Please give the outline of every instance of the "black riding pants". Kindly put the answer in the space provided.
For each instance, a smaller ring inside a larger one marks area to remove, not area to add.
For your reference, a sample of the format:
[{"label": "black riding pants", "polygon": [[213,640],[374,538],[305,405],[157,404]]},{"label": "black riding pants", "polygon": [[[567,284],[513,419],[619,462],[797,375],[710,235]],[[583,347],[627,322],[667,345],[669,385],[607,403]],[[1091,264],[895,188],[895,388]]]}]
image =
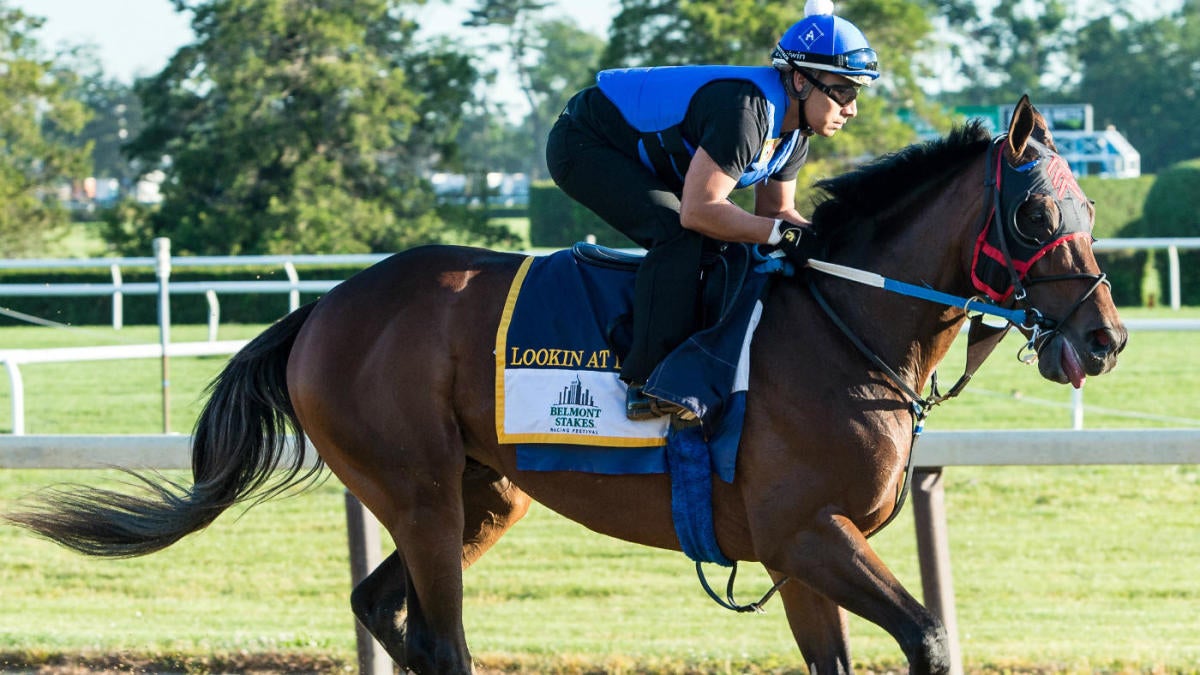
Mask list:
[{"label": "black riding pants", "polygon": [[644,382],[660,360],[697,330],[699,291],[698,277],[703,245],[703,236],[680,226],[680,196],[637,160],[614,147],[564,112],[548,135],[547,162],[550,175],[565,193],[591,210],[648,252],[639,268],[635,283],[631,350],[622,365],[621,378],[629,382]]}]

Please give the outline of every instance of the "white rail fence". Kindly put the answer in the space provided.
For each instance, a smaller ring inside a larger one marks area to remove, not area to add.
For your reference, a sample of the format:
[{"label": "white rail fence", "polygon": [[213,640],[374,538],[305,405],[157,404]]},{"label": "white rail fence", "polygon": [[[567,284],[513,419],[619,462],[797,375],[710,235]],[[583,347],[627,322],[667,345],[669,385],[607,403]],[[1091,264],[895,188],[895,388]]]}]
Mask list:
[{"label": "white rail fence", "polygon": [[[236,293],[288,293],[288,311],[294,311],[299,305],[301,292],[324,293],[341,282],[337,280],[300,281],[296,265],[370,265],[387,258],[382,254],[344,255],[227,256],[171,256],[169,239],[159,238],[154,241],[155,257],[83,259],[0,259],[0,269],[108,268],[112,277],[111,284],[0,284],[0,297],[112,295],[113,304],[113,328],[120,329],[123,324],[123,298],[125,294],[159,296],[160,345],[127,346],[130,356],[119,356],[118,348],[95,348],[92,356],[75,357],[65,350],[2,350],[0,354],[8,375],[12,394],[13,434],[24,434],[24,390],[19,365],[23,363],[114,358],[161,358],[163,365],[163,432],[170,431],[169,417],[167,364],[170,356],[200,355],[199,344],[172,345],[169,338],[170,322],[168,297],[172,294],[205,294],[209,304],[208,341],[216,343],[220,312],[217,292]],[[1180,308],[1179,249],[1200,249],[1199,238],[1155,238],[1102,240],[1095,243],[1096,250],[1168,250],[1172,308]],[[288,277],[287,281],[254,280],[238,281],[170,282],[172,268],[223,267],[255,268],[281,266]],[[1197,330],[1200,320],[1167,320],[1143,323],[1143,330]],[[123,284],[121,269],[132,267],[155,268],[156,282]],[[1075,390],[1071,398],[1073,428],[1082,429],[1084,409],[1081,390]]]},{"label": "white rail fence", "polygon": [[[1165,465],[1200,464],[1200,429],[1152,429],[1146,430],[928,431],[916,445],[912,511],[915,521],[924,604],[945,623],[951,643],[952,673],[963,673],[956,615],[945,504],[943,473],[945,467],[960,466],[1076,465]],[[190,437],[179,435],[139,435],[131,436],[0,436],[0,469],[79,469],[121,467],[158,470],[190,469]],[[352,583],[357,584],[382,560],[380,525],[350,493],[346,493],[346,510]],[[360,625],[356,625],[360,672],[378,675],[392,673],[392,664],[384,651]]]},{"label": "white rail fence", "polygon": [[[337,284],[339,280],[301,280],[297,266],[361,265],[365,267],[389,257],[383,254],[347,255],[170,256],[167,268],[233,267],[250,269],[268,267],[282,268],[288,280],[203,281],[172,282],[168,291],[172,294],[204,295],[208,301],[211,333],[215,324],[213,317],[219,315],[218,293],[288,294],[288,312],[298,308],[301,293],[324,293]],[[110,296],[112,300],[112,323],[115,330],[123,326],[123,299],[125,295],[153,295],[159,292],[159,284],[154,282],[123,283],[123,270],[134,268],[157,268],[161,261],[156,257],[128,257],[122,258],[64,259],[0,259],[0,269],[46,270],[51,269],[109,269],[111,283],[0,284],[0,297],[93,296]],[[1140,238],[1099,240],[1093,244],[1096,251],[1143,250],[1167,250],[1170,306],[1177,310],[1182,306],[1179,251],[1200,249],[1200,237]]]},{"label": "white rail fence", "polygon": [[[302,280],[297,266],[355,265],[365,267],[385,259],[386,254],[334,255],[169,256],[168,269],[225,267],[252,269],[275,267],[283,270],[288,280],[205,281],[171,282],[169,290],[171,294],[190,295],[204,295],[208,301],[211,335],[214,316],[219,316],[219,293],[284,294],[288,295],[288,312],[293,311],[299,306],[301,293],[325,293],[341,280]],[[26,283],[0,284],[0,297],[68,297],[109,296],[112,300],[112,325],[115,330],[123,327],[123,300],[126,295],[157,295],[160,287],[158,282],[123,282],[123,270],[139,268],[160,269],[161,261],[156,257],[141,257],[77,259],[0,259],[0,269],[50,270],[55,269],[109,269],[111,283]]]},{"label": "white rail fence", "polygon": [[[11,398],[12,435],[26,434],[25,397],[24,382],[20,367],[27,364],[103,360],[163,358],[165,345],[166,358],[233,354],[246,344],[245,340],[126,345],[68,348],[26,349],[0,349],[0,357],[8,376]],[[1200,331],[1200,319],[1131,319],[1125,323],[1129,331]],[[1085,410],[1082,388],[1071,392],[1071,411],[1072,429],[1083,429]],[[168,395],[164,387],[164,398]]]},{"label": "white rail fence", "polygon": [[1139,238],[1098,240],[1093,243],[1093,249],[1097,251],[1140,250],[1167,250],[1168,266],[1168,280],[1170,305],[1173,310],[1179,310],[1182,304],[1181,293],[1179,250],[1187,250],[1200,249],[1200,238],[1184,238]]},{"label": "white rail fence", "polygon": [[[15,435],[25,435],[25,388],[20,366],[29,364],[131,359],[164,358],[164,345],[160,344],[137,344],[66,348],[24,349],[0,349],[0,359],[8,376],[10,391],[11,433]],[[249,341],[242,340],[166,343],[165,358],[227,355],[235,353]]]}]

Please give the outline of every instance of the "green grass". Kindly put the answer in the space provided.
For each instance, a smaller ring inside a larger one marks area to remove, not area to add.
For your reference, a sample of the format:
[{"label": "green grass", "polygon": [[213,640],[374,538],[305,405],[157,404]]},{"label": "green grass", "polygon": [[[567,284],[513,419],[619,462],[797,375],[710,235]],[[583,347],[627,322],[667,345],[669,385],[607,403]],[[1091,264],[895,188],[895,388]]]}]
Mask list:
[{"label": "green grass", "polygon": [[[1196,672],[1200,659],[1200,532],[1200,466],[950,468],[945,475],[960,641],[969,670],[1037,669],[1074,672]],[[0,651],[36,660],[52,653],[168,655],[196,658],[264,652],[323,656],[345,664],[354,662],[353,621],[348,609],[349,578],[341,487],[332,480],[310,493],[223,516],[209,529],[151,557],[125,561],[88,560],[0,525]],[[611,672],[800,672],[801,665],[777,600],[763,616],[736,615],[716,607],[701,591],[686,557],[597,536],[543,508],[538,507],[466,575],[465,621],[473,652],[482,662],[519,669],[601,669]],[[29,433],[154,433],[160,430],[159,362],[139,361],[28,365],[23,368]],[[1087,382],[1087,427],[1200,426],[1200,362],[1194,356],[1198,336],[1187,333],[1134,333],[1117,371]],[[1064,428],[1070,425],[1069,389],[1048,383],[1013,358],[1019,342],[1010,336],[961,397],[934,412],[929,428]],[[154,328],[134,327],[123,330],[0,328],[3,347],[157,341]],[[174,430],[187,432],[200,406],[202,389],[225,358],[171,360]],[[914,594],[921,595],[911,515],[906,513],[872,543]],[[62,480],[111,485],[115,472],[0,471],[0,511],[31,490]],[[900,668],[900,650],[879,629],[854,617],[851,628],[853,656],[860,667]],[[765,573],[748,565],[739,576],[738,599],[750,599],[767,588]],[[249,337],[262,326],[222,326],[221,339]],[[204,339],[203,326],[172,328],[176,341]],[[0,421],[8,414],[7,388],[2,388]],[[947,383],[958,375],[947,363],[942,377]],[[713,583],[723,583],[720,569],[712,567]]]},{"label": "green grass", "polygon": [[[1133,332],[1116,369],[1102,376],[1088,379],[1083,390],[1086,428],[1200,427],[1200,397],[1187,392],[1200,392],[1200,364],[1195,353],[1200,344],[1200,332]],[[1024,341],[1014,332],[1005,339],[973,379],[961,397],[935,409],[928,420],[928,429],[986,429],[1071,428],[1071,388],[1042,379],[1034,366],[1023,365],[1014,357]],[[959,340],[940,370],[942,386],[948,388],[962,371],[965,340]],[[1200,308],[1185,308],[1177,312],[1167,310],[1123,309],[1123,318],[1200,318]]]}]

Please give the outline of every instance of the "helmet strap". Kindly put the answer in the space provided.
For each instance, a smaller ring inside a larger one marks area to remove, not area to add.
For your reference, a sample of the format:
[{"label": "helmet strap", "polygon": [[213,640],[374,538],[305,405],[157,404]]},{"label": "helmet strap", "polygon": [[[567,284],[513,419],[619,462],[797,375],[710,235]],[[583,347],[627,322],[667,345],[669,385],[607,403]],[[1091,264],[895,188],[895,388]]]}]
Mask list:
[{"label": "helmet strap", "polygon": [[801,89],[797,90],[795,86],[795,75],[798,71],[798,67],[793,63],[793,70],[787,71],[784,80],[785,88],[789,97],[796,101],[798,106],[799,128],[801,134],[806,137],[814,135],[815,131],[807,122],[805,114],[805,103],[807,99],[814,87],[806,80]]},{"label": "helmet strap", "polygon": [[800,115],[800,123],[801,121],[800,132],[803,137],[810,137],[815,134],[815,130],[809,125],[805,119],[803,107],[803,102],[801,102]]}]

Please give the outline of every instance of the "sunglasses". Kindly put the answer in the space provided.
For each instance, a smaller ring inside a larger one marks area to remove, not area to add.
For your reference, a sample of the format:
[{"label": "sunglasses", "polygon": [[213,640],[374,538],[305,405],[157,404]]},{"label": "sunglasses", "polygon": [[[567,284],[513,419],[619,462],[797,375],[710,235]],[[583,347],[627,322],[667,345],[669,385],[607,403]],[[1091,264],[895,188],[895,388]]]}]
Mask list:
[{"label": "sunglasses", "polygon": [[843,84],[830,85],[823,82],[811,74],[806,70],[802,68],[798,70],[813,86],[822,92],[837,104],[844,107],[855,101],[861,89],[861,85]]}]

